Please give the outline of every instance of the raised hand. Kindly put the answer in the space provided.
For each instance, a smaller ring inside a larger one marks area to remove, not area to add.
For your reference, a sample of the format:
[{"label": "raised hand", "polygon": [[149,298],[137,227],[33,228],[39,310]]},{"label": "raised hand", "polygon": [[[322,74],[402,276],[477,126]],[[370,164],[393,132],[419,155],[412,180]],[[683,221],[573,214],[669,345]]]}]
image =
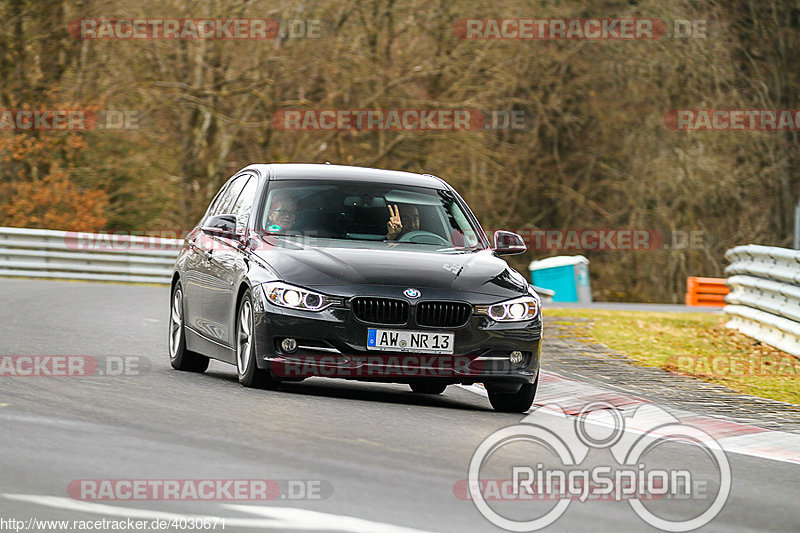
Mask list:
[{"label": "raised hand", "polygon": [[394,210],[392,205],[387,205],[390,214],[390,218],[387,224],[388,233],[387,234],[387,239],[394,240],[400,233],[402,229],[402,224],[398,206],[394,204]]}]

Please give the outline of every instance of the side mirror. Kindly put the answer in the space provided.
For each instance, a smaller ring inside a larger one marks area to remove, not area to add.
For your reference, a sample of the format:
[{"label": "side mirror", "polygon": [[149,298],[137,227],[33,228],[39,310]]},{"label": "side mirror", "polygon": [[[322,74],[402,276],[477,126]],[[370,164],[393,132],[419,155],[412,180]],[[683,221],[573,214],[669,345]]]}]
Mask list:
[{"label": "side mirror", "polygon": [[238,239],[238,235],[236,233],[236,227],[237,225],[236,216],[232,214],[222,214],[209,217],[201,228],[203,232],[210,234],[228,238]]},{"label": "side mirror", "polygon": [[495,248],[494,249],[495,253],[499,255],[506,255],[524,253],[527,249],[526,244],[521,236],[515,233],[499,230],[494,233]]}]

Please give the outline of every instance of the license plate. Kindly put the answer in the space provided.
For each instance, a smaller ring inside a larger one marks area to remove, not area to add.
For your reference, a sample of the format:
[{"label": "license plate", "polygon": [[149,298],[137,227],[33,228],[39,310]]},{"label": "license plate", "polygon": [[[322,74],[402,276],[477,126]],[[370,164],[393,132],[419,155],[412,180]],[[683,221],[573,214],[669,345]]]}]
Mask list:
[{"label": "license plate", "polygon": [[391,330],[368,328],[367,350],[441,354],[453,354],[454,334],[450,333],[417,331],[401,330]]}]

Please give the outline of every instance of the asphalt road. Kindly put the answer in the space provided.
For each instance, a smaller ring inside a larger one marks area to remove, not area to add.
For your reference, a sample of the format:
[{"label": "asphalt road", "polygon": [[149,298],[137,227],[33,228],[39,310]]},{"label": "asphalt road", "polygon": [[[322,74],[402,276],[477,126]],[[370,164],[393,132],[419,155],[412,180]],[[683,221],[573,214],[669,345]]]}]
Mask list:
[{"label": "asphalt road", "polygon": [[[440,397],[414,395],[404,386],[312,379],[273,391],[244,389],[237,383],[234,368],[216,362],[202,375],[179,372],[169,366],[166,347],[168,289],[160,287],[12,279],[0,281],[0,355],[80,355],[97,357],[103,366],[122,357],[135,364],[126,374],[83,377],[0,377],[0,530],[16,529],[7,520],[25,521],[20,531],[47,529],[41,525],[29,529],[28,519],[94,520],[130,517],[148,520],[175,515],[225,517],[227,531],[491,531],[500,530],[480,514],[473,502],[456,497],[453,487],[467,476],[470,459],[481,442],[498,429],[520,422],[524,416],[492,412],[486,397],[461,387],[451,387]],[[728,453],[732,483],[731,494],[721,512],[703,529],[711,531],[796,531],[800,522],[798,465]],[[284,497],[268,501],[86,501],[68,490],[72,481],[83,480],[276,479]],[[574,502],[547,531],[655,531],[634,513],[628,502],[594,501]],[[653,462],[707,477],[709,488],[717,487],[709,460],[695,445],[667,443],[651,456]],[[507,477],[509,464],[554,465],[555,456],[543,449],[521,443],[504,448],[486,463],[487,472]],[[543,503],[499,502],[494,508],[516,517],[532,518]],[[672,501],[661,510],[671,517],[703,509],[703,501]],[[608,450],[592,450],[582,465],[590,467],[609,465]],[[317,489],[320,497],[291,499],[285,485]],[[534,412],[525,422],[550,424],[553,415]]]}]

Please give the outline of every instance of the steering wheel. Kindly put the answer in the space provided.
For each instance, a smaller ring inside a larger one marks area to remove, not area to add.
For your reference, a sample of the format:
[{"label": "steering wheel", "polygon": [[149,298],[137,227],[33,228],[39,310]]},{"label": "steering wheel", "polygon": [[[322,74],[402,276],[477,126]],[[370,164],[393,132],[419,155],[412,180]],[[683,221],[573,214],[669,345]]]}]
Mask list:
[{"label": "steering wheel", "polygon": [[450,245],[450,242],[446,239],[438,234],[422,230],[415,230],[407,233],[398,238],[396,242],[408,242],[420,244]]}]

